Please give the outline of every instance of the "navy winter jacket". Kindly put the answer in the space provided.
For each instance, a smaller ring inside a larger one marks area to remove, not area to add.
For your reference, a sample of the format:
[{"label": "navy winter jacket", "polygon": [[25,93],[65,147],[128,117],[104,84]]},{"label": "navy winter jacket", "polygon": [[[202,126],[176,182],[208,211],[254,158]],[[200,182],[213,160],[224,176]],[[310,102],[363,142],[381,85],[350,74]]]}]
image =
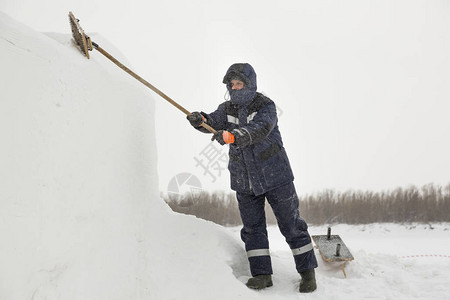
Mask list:
[{"label": "navy winter jacket", "polygon": [[[256,73],[250,64],[234,64],[229,69],[223,79],[230,93],[231,100],[223,103],[213,112],[209,114],[202,112],[206,119],[206,123],[217,130],[228,130],[243,141],[239,147],[235,144],[230,144],[229,153],[229,163],[228,168],[230,172],[231,189],[243,193],[259,195],[293,181],[294,177],[282,141],[281,135],[278,129],[276,107],[273,101],[260,93],[256,92]],[[244,88],[240,90],[232,90],[229,82],[233,79],[238,79],[244,82]],[[206,133],[202,127],[198,129]]]}]

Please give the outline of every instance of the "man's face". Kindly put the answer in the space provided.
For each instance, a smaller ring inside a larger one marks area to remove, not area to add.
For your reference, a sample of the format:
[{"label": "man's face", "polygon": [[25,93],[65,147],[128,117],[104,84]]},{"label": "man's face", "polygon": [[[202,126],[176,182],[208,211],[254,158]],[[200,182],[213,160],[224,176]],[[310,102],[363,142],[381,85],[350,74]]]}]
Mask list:
[{"label": "man's face", "polygon": [[233,90],[240,90],[244,87],[244,83],[243,82],[239,80],[233,79],[230,83],[232,91]]}]

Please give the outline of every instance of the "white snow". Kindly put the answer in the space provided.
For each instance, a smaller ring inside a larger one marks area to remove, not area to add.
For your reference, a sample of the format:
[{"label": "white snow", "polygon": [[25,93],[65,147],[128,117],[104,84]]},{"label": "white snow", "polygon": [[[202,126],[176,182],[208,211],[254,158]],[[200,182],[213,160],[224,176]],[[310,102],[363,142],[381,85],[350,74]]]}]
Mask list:
[{"label": "white snow", "polygon": [[[346,265],[346,279],[338,264],[326,264],[320,259],[317,271],[318,291],[309,295],[301,295],[297,292],[299,280],[290,251],[275,227],[269,228],[274,269],[274,287],[258,292],[247,289],[243,283],[249,278],[248,265],[238,228],[226,228],[192,217],[173,213],[159,197],[156,163],[154,94],[95,51],[88,61],[73,44],[70,35],[39,33],[0,12],[0,183],[0,300],[33,299],[96,299],[319,299],[450,299],[450,253],[450,224],[414,225],[379,224],[362,226],[336,225],[332,232],[341,235],[356,258]],[[93,39],[126,64],[126,60],[117,49],[98,35],[91,35]],[[310,234],[320,234],[327,230],[325,226],[310,228]]]}]

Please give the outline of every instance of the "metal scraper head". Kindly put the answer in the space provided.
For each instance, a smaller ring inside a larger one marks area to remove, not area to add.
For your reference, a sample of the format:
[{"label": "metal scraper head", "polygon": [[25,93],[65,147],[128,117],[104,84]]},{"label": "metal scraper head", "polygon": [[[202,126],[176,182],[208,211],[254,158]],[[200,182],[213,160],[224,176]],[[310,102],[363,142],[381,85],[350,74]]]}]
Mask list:
[{"label": "metal scraper head", "polygon": [[89,37],[85,35],[85,34],[79,23],[79,20],[75,18],[75,17],[72,12],[69,12],[69,19],[72,31],[73,38],[75,42],[79,47],[82,53],[89,59],[89,51],[92,51],[93,47],[92,43]]}]

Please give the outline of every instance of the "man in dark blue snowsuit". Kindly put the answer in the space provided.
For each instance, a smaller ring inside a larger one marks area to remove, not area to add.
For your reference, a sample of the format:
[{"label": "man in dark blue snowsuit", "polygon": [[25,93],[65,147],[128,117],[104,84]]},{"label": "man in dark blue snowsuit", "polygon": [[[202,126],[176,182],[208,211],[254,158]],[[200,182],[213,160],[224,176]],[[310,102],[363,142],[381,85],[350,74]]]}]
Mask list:
[{"label": "man in dark blue snowsuit", "polygon": [[267,97],[257,92],[256,74],[251,65],[238,63],[230,66],[222,82],[227,85],[231,100],[223,103],[213,112],[209,114],[202,112],[193,112],[188,118],[193,127],[203,132],[208,132],[200,125],[204,122],[217,130],[212,139],[218,141],[221,145],[229,144],[229,169],[231,177],[231,188],[236,191],[243,227],[241,231],[241,237],[245,244],[252,275],[246,285],[251,288],[260,289],[272,286],[272,270],[264,207],[266,198],[272,208],[280,230],[292,250],[297,270],[301,274],[300,292],[313,292],[316,288],[314,269],[317,263],[306,222],[299,216],[299,202],[293,182],[294,178],[277,124],[277,114],[274,102]]}]

